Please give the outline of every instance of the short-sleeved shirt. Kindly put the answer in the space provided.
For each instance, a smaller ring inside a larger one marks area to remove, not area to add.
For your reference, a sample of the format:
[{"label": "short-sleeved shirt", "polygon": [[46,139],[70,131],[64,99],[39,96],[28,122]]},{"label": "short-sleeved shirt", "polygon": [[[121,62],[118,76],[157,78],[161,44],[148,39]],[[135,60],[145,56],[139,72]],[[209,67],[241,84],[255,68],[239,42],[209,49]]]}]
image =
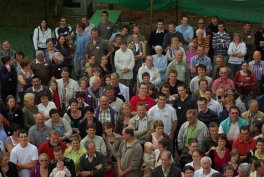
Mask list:
[{"label": "short-sleeved shirt", "polygon": [[240,136],[239,138],[237,138],[233,141],[232,148],[232,149],[236,149],[239,150],[240,155],[243,156],[247,156],[250,151],[254,151],[254,150],[256,146],[256,141],[255,139],[250,137],[248,141],[248,143],[245,143]]},{"label": "short-sleeved shirt", "polygon": [[156,104],[155,103],[154,99],[148,96],[147,95],[145,99],[141,99],[138,95],[135,96],[133,96],[130,101],[131,109],[132,112],[135,112],[136,110],[137,103],[141,102],[145,104],[146,105],[146,109],[147,111],[152,107]]},{"label": "short-sleeved shirt", "polygon": [[200,57],[197,55],[193,57],[192,56],[190,64],[191,68],[195,68],[196,66],[200,64],[204,64],[205,65],[207,70],[212,70],[212,68],[211,59],[205,55]]}]

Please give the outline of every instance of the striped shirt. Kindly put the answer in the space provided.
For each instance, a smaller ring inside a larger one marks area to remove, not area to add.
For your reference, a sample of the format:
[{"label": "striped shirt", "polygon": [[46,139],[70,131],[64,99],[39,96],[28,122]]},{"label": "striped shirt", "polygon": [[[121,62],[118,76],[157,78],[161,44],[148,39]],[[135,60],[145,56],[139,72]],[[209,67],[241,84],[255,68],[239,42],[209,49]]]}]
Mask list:
[{"label": "striped shirt", "polygon": [[227,56],[227,53],[229,45],[231,40],[230,41],[230,36],[229,34],[225,32],[221,34],[221,33],[217,32],[219,33],[215,33],[212,40],[212,44],[214,51],[214,55],[220,55]]}]

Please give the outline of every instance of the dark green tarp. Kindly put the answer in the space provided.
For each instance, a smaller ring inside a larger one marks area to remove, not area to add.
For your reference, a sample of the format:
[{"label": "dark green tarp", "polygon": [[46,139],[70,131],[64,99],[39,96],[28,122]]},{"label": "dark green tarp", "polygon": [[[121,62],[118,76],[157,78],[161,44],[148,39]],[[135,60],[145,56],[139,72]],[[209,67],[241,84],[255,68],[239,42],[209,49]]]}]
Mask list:
[{"label": "dark green tarp", "polygon": [[[264,15],[263,11],[264,7],[264,0],[178,0],[179,10],[187,12],[201,15],[212,16],[217,16],[223,19],[233,20],[246,21],[260,23],[264,22]],[[150,0],[97,0],[97,2],[107,3],[114,4],[118,4],[122,7],[130,9],[145,10],[150,10]],[[176,8],[176,0],[153,0],[153,10],[163,10],[172,8]]]}]

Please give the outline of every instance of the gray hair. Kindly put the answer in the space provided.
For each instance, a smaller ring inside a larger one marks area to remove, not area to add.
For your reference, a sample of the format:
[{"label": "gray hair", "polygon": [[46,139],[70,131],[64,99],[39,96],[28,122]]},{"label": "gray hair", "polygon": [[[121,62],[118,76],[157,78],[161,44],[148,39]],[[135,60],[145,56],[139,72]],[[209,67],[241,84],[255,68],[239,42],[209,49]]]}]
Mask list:
[{"label": "gray hair", "polygon": [[211,165],[212,165],[212,161],[210,157],[206,156],[205,156],[201,158],[201,163],[203,163],[203,161],[208,160],[209,160]]},{"label": "gray hair", "polygon": [[89,84],[91,88],[94,84],[95,82],[96,84],[97,79],[101,79],[97,76],[92,76],[90,79]]},{"label": "gray hair", "polygon": [[40,50],[39,50],[37,51],[36,52],[36,56],[37,58],[41,56],[45,57],[44,56],[44,52]]},{"label": "gray hair", "polygon": [[171,161],[172,157],[171,152],[169,151],[163,151],[161,155],[161,157],[164,156],[166,156],[168,159],[169,160]]},{"label": "gray hair", "polygon": [[163,49],[162,46],[158,45],[155,46],[155,51],[159,49]]},{"label": "gray hair", "polygon": [[251,169],[249,164],[247,163],[241,163],[239,166],[239,167],[241,171],[246,173],[246,176],[249,176],[250,175],[250,171]]}]

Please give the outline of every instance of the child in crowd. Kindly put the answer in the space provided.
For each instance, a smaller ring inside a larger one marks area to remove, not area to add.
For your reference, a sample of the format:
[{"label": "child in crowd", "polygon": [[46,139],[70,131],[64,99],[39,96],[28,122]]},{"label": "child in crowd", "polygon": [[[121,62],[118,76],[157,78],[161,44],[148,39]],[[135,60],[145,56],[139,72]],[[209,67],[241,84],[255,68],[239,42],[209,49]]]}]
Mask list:
[{"label": "child in crowd", "polygon": [[67,168],[67,167],[64,166],[64,162],[62,161],[58,161],[56,165],[56,168],[53,169],[49,177],[71,177],[71,173],[70,172]]},{"label": "child in crowd", "polygon": [[104,166],[105,164],[106,174],[105,172],[104,177],[117,177],[117,175],[113,167],[113,164],[111,159],[106,159],[105,162]]},{"label": "child in crowd", "polygon": [[144,149],[143,162],[142,169],[145,171],[147,171],[148,168],[153,169],[154,169],[155,165],[155,155],[153,149],[153,144],[150,142],[146,142],[144,145]]},{"label": "child in crowd", "polygon": [[56,80],[50,80],[49,87],[50,90],[52,94],[52,100],[55,104],[57,108],[58,111],[61,112],[60,100],[58,91],[57,84]]},{"label": "child in crowd", "polygon": [[228,164],[230,165],[226,165],[224,168],[224,176],[227,177],[233,177],[234,173],[234,169],[232,165]]}]

